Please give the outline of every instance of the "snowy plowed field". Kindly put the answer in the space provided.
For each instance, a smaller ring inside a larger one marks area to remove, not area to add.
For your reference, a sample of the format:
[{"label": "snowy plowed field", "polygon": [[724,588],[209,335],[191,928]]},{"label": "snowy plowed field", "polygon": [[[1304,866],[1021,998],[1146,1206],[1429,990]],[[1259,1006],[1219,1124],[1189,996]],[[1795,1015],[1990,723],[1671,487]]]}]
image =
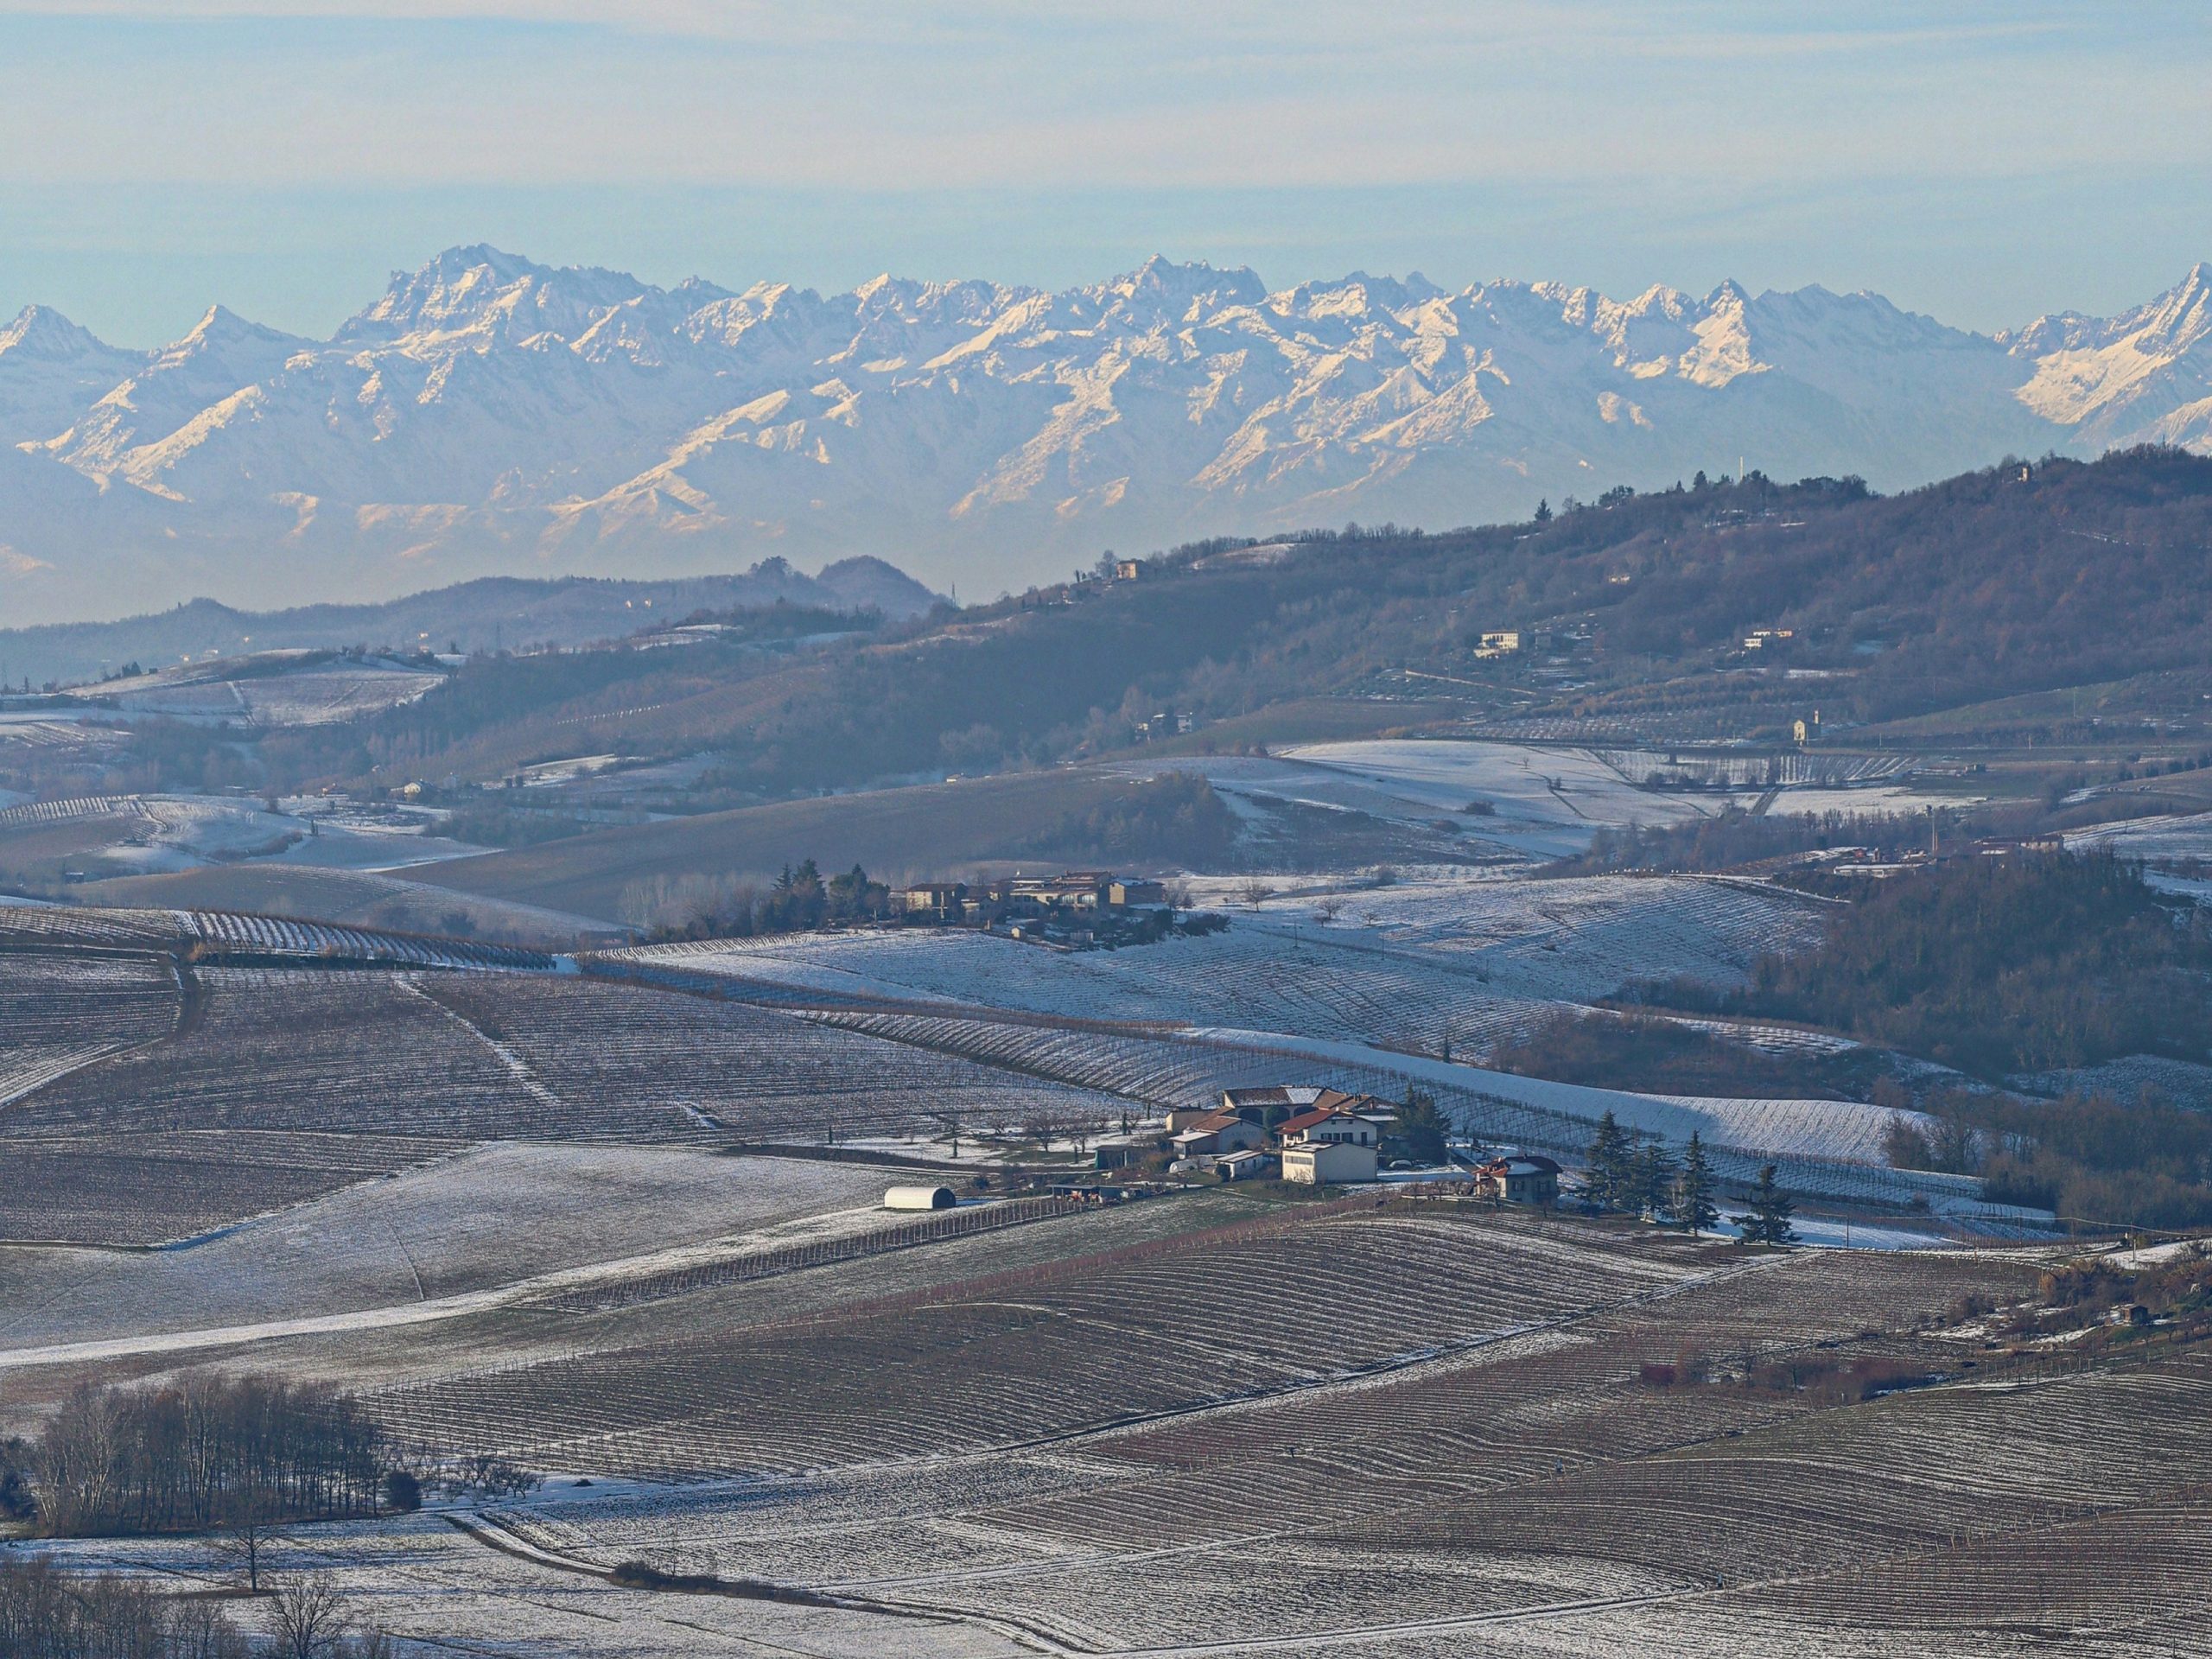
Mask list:
[{"label": "snowy plowed field", "polygon": [[2123,821],[2069,833],[2065,838],[2068,848],[2101,847],[2128,858],[2152,861],[2212,860],[2212,812],[2180,817],[2166,817]]},{"label": "snowy plowed field", "polygon": [[148,1254],[81,1254],[71,1258],[69,1296],[15,1311],[0,1331],[0,1369],[22,1349],[315,1319],[340,1330],[421,1313],[425,1304],[501,1289],[561,1271],[786,1226],[834,1212],[860,1209],[873,1216],[886,1179],[879,1168],[810,1160],[728,1157],[677,1148],[494,1144],[469,1149],[421,1147],[432,1160],[386,1179],[372,1179],[177,1248]]},{"label": "snowy plowed field", "polygon": [[1560,1004],[1602,997],[1630,978],[1684,973],[1724,984],[1739,982],[1760,952],[1799,948],[1814,938],[1819,906],[1770,888],[1700,879],[1606,877],[1541,882],[1459,875],[1432,875],[1399,886],[1340,894],[1338,919],[1325,925],[1313,916],[1317,896],[1281,898],[1234,915],[1227,934],[1135,950],[1063,953],[976,933],[909,930],[646,947],[621,957],[858,997],[992,1007],[1088,1019],[1233,1027],[1317,1037],[1480,1053]]}]

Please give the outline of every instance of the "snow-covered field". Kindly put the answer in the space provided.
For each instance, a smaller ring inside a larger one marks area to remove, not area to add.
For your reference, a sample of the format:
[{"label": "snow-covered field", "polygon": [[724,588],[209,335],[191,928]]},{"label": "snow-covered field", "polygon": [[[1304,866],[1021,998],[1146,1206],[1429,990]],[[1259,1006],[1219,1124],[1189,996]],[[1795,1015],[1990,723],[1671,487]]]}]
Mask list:
[{"label": "snow-covered field", "polygon": [[[114,705],[125,713],[206,721],[224,721],[264,728],[335,724],[417,700],[444,682],[444,673],[391,662],[315,662],[276,671],[241,672],[243,663],[217,660],[71,688],[68,695]],[[271,653],[253,662],[254,670],[264,670],[276,658],[310,653]]]},{"label": "snow-covered field", "polygon": [[1986,796],[1919,787],[1908,783],[1864,787],[1796,787],[1783,789],[1769,805],[1770,816],[1822,815],[1831,811],[1858,815],[1914,813],[1924,810],[1963,808],[1980,804]]},{"label": "snow-covered field", "polygon": [[2068,848],[2103,847],[2130,858],[2150,861],[2212,859],[2212,812],[2177,817],[2159,817],[2117,822],[2070,832],[2064,837]]},{"label": "snow-covered field", "polygon": [[[1035,1648],[976,1625],[734,1598],[629,1592],[564,1567],[500,1534],[499,1548],[448,1522],[446,1509],[435,1506],[415,1516],[291,1529],[268,1547],[267,1570],[276,1578],[313,1573],[346,1597],[355,1616],[398,1638],[403,1659],[463,1653],[493,1659],[715,1659],[734,1655],[804,1655],[811,1659],[872,1659],[892,1653],[919,1659],[1026,1659]],[[39,1547],[68,1566],[115,1569],[157,1578],[174,1589],[227,1589],[236,1574],[204,1537],[67,1542]],[[268,1621],[248,1602],[231,1605],[239,1624],[265,1635]]]},{"label": "snow-covered field", "polygon": [[196,1345],[292,1329],[340,1330],[454,1317],[497,1304],[517,1287],[548,1289],[550,1276],[620,1261],[630,1268],[685,1264],[709,1244],[734,1253],[876,1223],[885,1177],[881,1169],[811,1160],[727,1157],[680,1148],[493,1144],[159,1250],[125,1254],[92,1250],[11,1251],[0,1265],[0,1369],[57,1357],[38,1352],[57,1345],[121,1342],[130,1352],[168,1345]]},{"label": "snow-covered field", "polygon": [[[1448,817],[1471,842],[1496,855],[1550,859],[1581,851],[1595,825],[1676,822],[1718,811],[1717,800],[1641,789],[1592,751],[1456,740],[1380,740],[1300,746],[1272,757],[1187,756],[1128,768],[1154,774],[1167,767],[1201,772],[1234,805],[1262,817],[1269,798],[1327,810],[1359,812],[1386,821],[1424,826]],[[1466,813],[1478,802],[1489,810]]]},{"label": "snow-covered field", "polygon": [[1567,827],[1675,822],[1705,815],[1709,809],[1683,796],[1642,789],[1593,751],[1562,748],[1535,748],[1484,741],[1439,740],[1376,740],[1306,745],[1285,750],[1285,755],[1370,784],[1408,804],[1450,811],[1477,799],[1491,804],[1501,818]]},{"label": "snow-covered field", "polygon": [[[1234,1026],[1327,1038],[1480,1052],[1554,1007],[1606,995],[1630,978],[1684,973],[1724,983],[1738,982],[1758,953],[1809,943],[1818,907],[1782,892],[1695,878],[1599,877],[1540,882],[1460,871],[1428,871],[1383,887],[1347,889],[1311,878],[1280,878],[1282,895],[1235,911],[1227,933],[1135,950],[1065,953],[970,932],[899,930],[641,948],[626,955],[705,972],[722,972],[811,990],[1106,1020]],[[1202,902],[1235,904],[1238,881],[1194,882]],[[1316,910],[1334,899],[1336,917],[1324,923]]]}]

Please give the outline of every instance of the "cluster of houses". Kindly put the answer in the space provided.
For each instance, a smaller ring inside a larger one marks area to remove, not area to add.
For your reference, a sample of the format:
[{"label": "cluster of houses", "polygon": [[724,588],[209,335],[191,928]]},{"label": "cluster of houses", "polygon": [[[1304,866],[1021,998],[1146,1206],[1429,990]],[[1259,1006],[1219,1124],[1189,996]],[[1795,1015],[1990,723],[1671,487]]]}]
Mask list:
[{"label": "cluster of houses", "polygon": [[[1381,1176],[1382,1146],[1395,1127],[1396,1113],[1390,1102],[1314,1085],[1275,1085],[1224,1090],[1219,1106],[1172,1111],[1168,1119],[1169,1141],[1176,1158],[1170,1170],[1189,1172],[1210,1170],[1224,1181],[1272,1176],[1311,1185],[1371,1183]],[[1548,1158],[1519,1154],[1477,1161],[1468,1173],[1476,1194],[1510,1203],[1549,1205],[1558,1200],[1560,1166]]]},{"label": "cluster of houses", "polygon": [[1161,882],[1122,876],[1109,871],[1067,871],[1053,875],[1017,875],[985,883],[931,882],[893,890],[893,907],[903,919],[923,925],[976,927],[1001,931],[1012,937],[1083,948],[1127,931],[1141,915],[1149,920],[1169,905],[1169,894]]}]

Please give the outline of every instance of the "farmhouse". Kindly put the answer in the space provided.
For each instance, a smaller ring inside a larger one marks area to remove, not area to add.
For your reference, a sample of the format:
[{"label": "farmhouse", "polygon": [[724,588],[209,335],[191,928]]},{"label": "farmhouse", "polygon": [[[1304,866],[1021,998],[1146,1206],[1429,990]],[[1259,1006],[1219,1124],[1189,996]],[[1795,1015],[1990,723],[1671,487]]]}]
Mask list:
[{"label": "farmhouse", "polygon": [[961,921],[965,912],[968,889],[964,882],[925,883],[893,891],[893,899],[907,917],[948,923]]},{"label": "farmhouse", "polygon": [[1547,1206],[1558,1202],[1560,1166],[1549,1158],[1534,1155],[1517,1155],[1496,1159],[1478,1166],[1474,1176],[1478,1194],[1510,1203]]},{"label": "farmhouse", "polygon": [[1346,1144],[1375,1147],[1380,1144],[1379,1128],[1374,1119],[1342,1106],[1323,1103],[1287,1119],[1277,1127],[1277,1135],[1286,1145],[1312,1141]]},{"label": "farmhouse", "polygon": [[[1284,1179],[1312,1184],[1372,1181],[1378,1173],[1379,1128],[1374,1119],[1336,1103],[1319,1103],[1284,1121],[1279,1127]],[[1363,1096],[1338,1096],[1344,1101],[1373,1104]]]},{"label": "farmhouse", "polygon": [[1492,659],[1518,652],[1522,648],[1522,635],[1518,630],[1494,630],[1483,632],[1473,654],[1478,659]]}]

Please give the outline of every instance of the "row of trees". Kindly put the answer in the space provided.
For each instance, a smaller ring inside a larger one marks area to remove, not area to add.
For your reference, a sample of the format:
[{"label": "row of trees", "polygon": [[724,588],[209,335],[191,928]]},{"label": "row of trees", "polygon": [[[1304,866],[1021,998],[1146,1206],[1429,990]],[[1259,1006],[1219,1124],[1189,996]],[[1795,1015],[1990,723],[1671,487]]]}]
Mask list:
[{"label": "row of trees", "polygon": [[1695,817],[1679,824],[1599,825],[1586,854],[1557,861],[1549,873],[1566,875],[1596,874],[1612,870],[1717,871],[1761,860],[1836,848],[1861,847],[1888,856],[1928,847],[1931,838],[1952,832],[1958,815],[1947,811],[1936,819],[1924,815],[1822,813],[1757,815],[1732,804],[1715,817]]},{"label": "row of trees", "polygon": [[826,926],[882,919],[893,914],[888,885],[872,880],[861,866],[824,878],[810,856],[795,866],[786,864],[772,884],[765,889],[751,882],[710,884],[695,892],[639,896],[639,903],[662,913],[649,918],[655,938],[747,938],[810,931]]},{"label": "row of trees", "polygon": [[[1917,1101],[1918,1116],[1896,1110],[1885,1134],[1885,1152],[1893,1166],[1977,1175],[1992,1200],[2047,1208],[2070,1220],[2181,1230],[2212,1224],[2212,1114],[2177,1106],[2146,1091],[2133,1103],[2072,1092],[2057,1100],[2031,1099],[1999,1091],[1948,1090]],[[1877,1103],[1901,1108],[1916,1103],[1899,1088],[1877,1089]]]},{"label": "row of trees", "polygon": [[13,1659],[247,1659],[257,1651],[277,1659],[390,1659],[392,1645],[383,1633],[362,1626],[347,1599],[321,1577],[289,1578],[276,1588],[264,1605],[268,1640],[257,1645],[217,1601],[164,1592],[146,1582],[111,1573],[67,1573],[43,1558],[0,1560],[0,1652]]},{"label": "row of trees", "polygon": [[[1714,1198],[1719,1185],[1700,1134],[1694,1131],[1680,1157],[1660,1138],[1624,1129],[1610,1109],[1601,1120],[1587,1153],[1588,1173],[1585,1191],[1587,1200],[1600,1209],[1649,1216],[1700,1234],[1713,1228],[1720,1217]],[[1764,1166],[1738,1225],[1741,1243],[1782,1245],[1794,1241],[1794,1202],[1778,1186],[1775,1165]]]},{"label": "row of trees", "polygon": [[158,1389],[80,1388],[65,1402],[36,1440],[24,1447],[40,1531],[53,1536],[91,1536],[230,1528],[237,1536],[251,1537],[275,1522],[373,1514],[391,1502],[405,1508],[413,1489],[384,1429],[356,1398],[332,1389],[251,1376],[236,1378],[199,1378]]}]

